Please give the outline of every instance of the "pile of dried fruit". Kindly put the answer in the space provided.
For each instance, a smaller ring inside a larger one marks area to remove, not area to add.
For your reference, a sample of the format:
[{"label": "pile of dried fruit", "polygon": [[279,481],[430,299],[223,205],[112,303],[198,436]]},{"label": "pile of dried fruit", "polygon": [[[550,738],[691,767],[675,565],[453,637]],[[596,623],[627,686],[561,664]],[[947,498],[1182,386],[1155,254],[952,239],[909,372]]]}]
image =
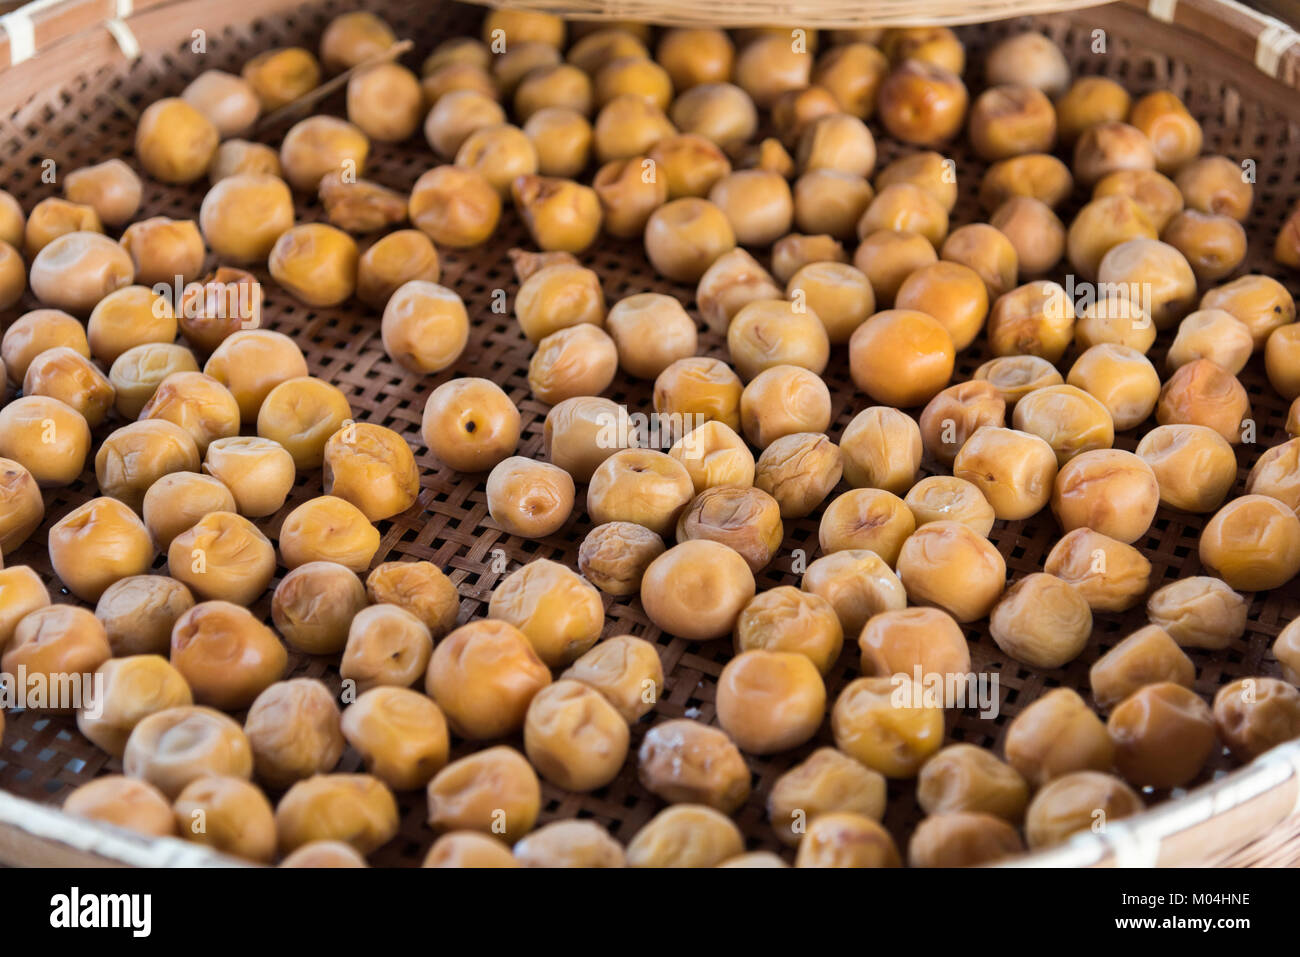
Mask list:
[{"label": "pile of dried fruit", "polygon": [[[1288,289],[1267,275],[1239,275],[1254,189],[1234,159],[1202,155],[1202,128],[1172,93],[1131,96],[1108,78],[1077,77],[1048,38],[1028,32],[999,43],[982,65],[989,87],[971,100],[963,44],[943,27],[846,32],[666,30],[627,25],[572,30],[550,15],[494,10],[476,38],[443,41],[415,73],[393,61],[394,31],[368,12],[337,17],[319,46],[265,51],[237,76],[210,70],[139,116],[134,164],[159,183],[212,182],[194,220],[138,219],[143,181],[121,158],[77,170],[29,212],[0,192],[0,309],[13,310],[29,288],[42,305],[6,325],[0,371],[22,391],[0,407],[0,553],[12,555],[46,519],[42,490],[74,483],[91,461],[100,493],[48,529],[49,563],[76,603],[56,603],[31,567],[0,569],[0,668],[14,680],[98,672],[104,695],[78,712],[77,728],[124,769],[75,790],[64,809],[150,834],[184,837],[260,862],[355,867],[399,831],[396,791],[427,790],[431,866],[781,866],[776,854],[751,852],[730,816],[751,794],[745,757],[799,749],[829,721],[833,741],[784,774],[767,795],[771,827],[799,866],[896,866],[903,856],[882,824],[888,779],[913,780],[925,817],[905,850],[913,866],[986,864],[1141,810],[1139,791],[1191,784],[1220,743],[1244,762],[1300,733],[1300,622],[1283,629],[1273,649],[1283,676],[1238,679],[1204,702],[1186,648],[1225,649],[1245,631],[1248,593],[1282,587],[1300,571],[1300,437],[1266,450],[1230,501],[1252,409],[1237,375],[1257,351],[1278,394],[1300,397],[1300,329]],[[519,456],[520,411],[489,378],[452,377],[430,393],[422,439],[444,467],[482,475],[491,520],[511,536],[544,539],[570,522],[584,485],[588,530],[575,568],[537,558],[501,581],[483,619],[459,624],[457,587],[430,562],[374,563],[383,521],[415,507],[422,479],[412,448],[392,429],[357,421],[343,391],[315,376],[292,338],[261,326],[261,263],[278,286],[311,307],[357,300],[382,313],[383,349],[411,374],[442,373],[462,359],[474,319],[441,277],[439,251],[486,243],[511,204],[540,251],[517,253],[514,316],[534,351],[527,380],[546,417],[547,462]],[[975,680],[963,625],[983,620],[1010,659],[1049,670],[1080,656],[1094,619],[1146,601],[1150,623],[1107,651],[1091,669],[1091,701],[1063,687],[1032,703],[1009,724],[1002,755],[945,739],[945,706],[925,689]],[[657,722],[631,757],[629,725],[648,719],[666,679],[655,645],[627,634],[605,638],[605,595],[640,603],[653,625],[686,641],[734,640],[736,653],[717,678],[717,728],[689,718]],[[607,786],[629,761],[665,807],[624,847],[591,820],[537,824],[542,780],[578,793]],[[599,276],[576,258],[603,235],[639,238],[660,276],[696,286],[694,303],[646,291],[607,305]],[[1204,575],[1150,590],[1151,564],[1138,548],[1161,505],[1209,516],[1199,543]],[[1050,507],[1063,533],[1041,571],[1012,582],[990,530]],[[363,178],[372,145],[406,141],[421,130],[438,160],[405,194]],[[819,552],[798,587],[756,588],[792,521],[819,514]],[[275,149],[250,138],[266,114],[312,100],[323,76],[346,72],[346,115],[299,119]],[[949,228],[961,184],[941,148],[962,133],[989,167],[977,190],[990,221]],[[869,400],[834,442],[826,368],[833,349],[846,351],[853,383]],[[606,393],[619,375],[654,382],[655,442]],[[286,679],[288,649],[337,661],[347,707],[318,679]],[[280,512],[301,473],[322,469],[324,494],[288,512],[273,543],[252,520]],[[859,642],[862,675],[830,701],[824,680],[848,639]],[[879,169],[869,120],[915,150]],[[994,358],[952,385],[957,355],[982,336]],[[1276,238],[1275,259],[1300,267],[1300,211]],[[326,221],[296,223],[294,195],[315,193]],[[727,360],[701,355],[698,320],[725,339]],[[1092,193],[1068,226],[1056,215],[1078,184]],[[269,626],[249,611],[280,573]],[[1051,278],[1063,272],[1098,292],[1085,303]],[[332,774],[350,747],[370,773]],[[1159,336],[1171,339],[1163,371],[1146,358]],[[1113,449],[1116,433],[1137,431],[1137,452]],[[452,737],[485,746],[450,761]],[[190,281],[177,302],[155,286]],[[119,419],[95,450],[91,431]]]}]

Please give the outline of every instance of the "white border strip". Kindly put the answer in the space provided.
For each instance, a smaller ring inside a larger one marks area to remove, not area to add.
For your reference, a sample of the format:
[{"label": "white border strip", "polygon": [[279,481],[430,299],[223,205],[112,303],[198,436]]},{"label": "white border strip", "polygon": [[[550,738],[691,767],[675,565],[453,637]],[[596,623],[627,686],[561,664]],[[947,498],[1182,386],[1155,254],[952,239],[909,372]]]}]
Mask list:
[{"label": "white border strip", "polygon": [[1293,815],[1300,816],[1300,748],[1280,746],[1263,755],[1257,760],[1257,764],[1264,766],[1271,770],[1277,770],[1281,772],[1285,781],[1288,770],[1298,783],[1296,804],[1293,810]]},{"label": "white border strip", "polygon": [[120,50],[127,59],[133,62],[141,56],[142,48],[126,20],[134,13],[134,0],[115,0],[116,16],[106,21],[105,25],[109,32],[117,43]]},{"label": "white border strip", "polygon": [[122,17],[105,20],[105,27],[114,39],[123,55],[130,61],[134,61],[142,55],[142,48],[127,22]]},{"label": "white border strip", "polygon": [[1300,33],[1279,21],[1273,21],[1266,24],[1258,39],[1255,55],[1255,64],[1257,68],[1271,77],[1276,78],[1283,55],[1293,46],[1300,42]]},{"label": "white border strip", "polygon": [[1167,23],[1173,23],[1177,7],[1177,0],[1149,0],[1148,5],[1148,14],[1154,19]]},{"label": "white border strip", "polygon": [[36,0],[0,17],[0,25],[9,39],[10,65],[16,65],[33,57],[36,53],[35,34],[35,25],[32,14],[53,6],[59,0]]},{"label": "white border strip", "polygon": [[[34,0],[0,17],[0,25],[9,40],[10,66],[15,66],[34,57],[37,53],[34,15],[59,4],[65,0]],[[115,17],[105,20],[105,25],[124,55],[130,60],[135,60],[142,54],[142,48],[125,20],[134,13],[134,0],[115,0]]]}]

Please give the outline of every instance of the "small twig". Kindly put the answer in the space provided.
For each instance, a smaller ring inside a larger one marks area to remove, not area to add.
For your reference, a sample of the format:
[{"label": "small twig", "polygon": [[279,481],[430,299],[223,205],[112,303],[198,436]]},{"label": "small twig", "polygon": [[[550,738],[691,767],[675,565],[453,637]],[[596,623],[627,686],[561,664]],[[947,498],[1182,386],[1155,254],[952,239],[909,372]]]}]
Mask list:
[{"label": "small twig", "polygon": [[394,60],[414,48],[414,43],[410,40],[402,40],[394,44],[384,51],[352,67],[299,97],[282,107],[264,116],[256,126],[256,131],[262,132],[274,126],[314,105],[345,84],[355,72],[377,64]]},{"label": "small twig", "polygon": [[116,92],[111,90],[106,92],[105,96],[117,109],[125,115],[133,122],[138,122],[140,115],[138,110],[126,99]]}]

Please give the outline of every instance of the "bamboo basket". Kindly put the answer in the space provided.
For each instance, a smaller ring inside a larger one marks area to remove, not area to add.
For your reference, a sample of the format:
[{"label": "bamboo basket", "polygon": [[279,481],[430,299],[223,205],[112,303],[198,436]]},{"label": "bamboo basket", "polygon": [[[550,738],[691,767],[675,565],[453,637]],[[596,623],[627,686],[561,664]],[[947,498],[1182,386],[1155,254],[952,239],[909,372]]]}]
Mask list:
[{"label": "bamboo basket", "polygon": [[845,28],[972,24],[1005,18],[1080,9],[1097,5],[1095,0],[981,0],[956,4],[948,0],[874,0],[869,4],[847,0],[818,0],[814,3],[775,2],[768,0],[740,3],[735,0],[701,0],[667,3],[644,0],[533,0],[501,2],[490,0],[484,5],[540,11],[578,20],[644,22],[672,26],[712,26],[743,27],[792,25],[810,28]]},{"label": "bamboo basket", "polygon": [[[1204,124],[1207,150],[1257,161],[1256,203],[1249,224],[1251,255],[1242,270],[1278,275],[1297,294],[1300,284],[1269,261],[1271,241],[1300,184],[1300,35],[1229,0],[1131,0],[1085,9],[1079,1],[966,5],[957,13],[945,5],[909,3],[786,5],[707,1],[680,8],[639,2],[534,1],[512,5],[561,11],[589,18],[814,26],[995,20],[959,29],[976,70],[988,45],[1031,24],[1056,39],[1078,73],[1106,73],[1137,93],[1171,88]],[[116,155],[130,160],[135,115],[148,101],[176,93],[202,68],[233,69],[262,49],[295,44],[315,48],[324,24],[354,3],[260,0],[255,4],[216,4],[194,0],[41,0],[0,18],[0,137],[5,158],[0,180],[27,208],[58,188],[41,180],[42,159],[65,171]],[[529,243],[522,225],[508,213],[486,247],[444,254],[444,282],[461,293],[474,323],[470,344],[457,367],[436,377],[411,376],[386,358],[378,338],[378,315],[355,304],[328,310],[305,307],[268,284],[263,322],[297,338],[314,373],[332,381],[349,396],[356,418],[392,427],[410,439],[423,475],[419,505],[381,525],[382,543],[375,561],[422,558],[439,564],[459,587],[461,623],[483,616],[494,585],[519,563],[545,556],[573,566],[585,525],[578,515],[553,537],[536,543],[508,537],[487,516],[482,477],[464,477],[440,467],[418,438],[422,403],[433,387],[455,374],[483,375],[499,382],[519,405],[524,424],[519,454],[541,457],[544,407],[530,396],[525,375],[531,351],[513,321],[489,308],[495,289],[517,289],[504,252]],[[1152,810],[1054,850],[1025,856],[1013,866],[1294,865],[1300,862],[1300,747],[1298,740],[1236,770],[1224,754],[1216,754],[1191,794],[1149,794]],[[80,737],[69,717],[13,711],[0,744],[0,864],[201,866],[239,863],[174,839],[150,840],[65,816],[56,808],[72,787],[121,766]],[[999,748],[1009,719],[1043,692],[1061,684],[1086,690],[1088,668],[1105,649],[1146,621],[1141,607],[1123,615],[1099,615],[1091,642],[1080,658],[1056,672],[1028,669],[1003,656],[982,625],[968,628],[974,670],[1000,672],[1002,713],[994,722],[965,711],[949,714],[948,738]],[[715,679],[731,653],[729,643],[693,644],[657,632],[635,600],[606,600],[606,635],[632,632],[658,644],[668,682],[654,713],[633,728],[632,752],[651,723],[686,715],[712,722]],[[1239,676],[1277,673],[1267,646],[1300,611],[1300,581],[1252,599],[1247,635],[1225,653],[1192,652],[1202,695]],[[631,760],[611,786],[582,796],[544,785],[541,821],[592,816],[625,843],[663,805],[639,785]],[[415,43],[411,64],[446,36],[479,31],[480,8],[412,0],[373,0],[366,5]],[[1153,564],[1153,587],[1200,571],[1195,548],[1203,519],[1162,508],[1148,535],[1137,543]],[[693,291],[655,276],[638,244],[604,240],[583,258],[603,279],[608,301],[648,289],[673,294],[692,305]],[[794,754],[748,758],[755,793],[735,817],[752,848],[778,848],[763,806],[774,779],[829,737],[827,729]],[[1059,533],[1048,514],[1022,522],[998,523],[991,536],[1015,578],[1038,569]],[[1284,439],[1285,403],[1270,390],[1257,356],[1242,374],[1259,427],[1260,444],[1240,451],[1237,494],[1257,454]],[[96,494],[93,472],[71,486],[46,492],[47,521],[9,563],[31,565],[47,577],[56,600],[69,601],[48,565],[46,530],[69,509]],[[433,838],[424,823],[423,793],[400,795],[401,834],[370,858],[374,864],[417,865]],[[402,190],[435,161],[422,140],[378,149],[366,176]],[[816,548],[816,519],[788,523],[782,553],[759,577],[760,588],[796,583],[791,552]],[[142,215],[195,216],[204,186],[167,187],[147,180]],[[950,148],[963,188],[953,225],[979,219],[973,193],[984,167],[961,141]],[[861,406],[841,354],[825,373],[833,398],[833,439]],[[921,815],[909,784],[891,784],[885,824],[902,844]],[[319,473],[302,476],[282,511],[257,523],[272,539],[291,508],[321,492]],[[340,685],[334,662],[294,655],[292,673]],[[632,408],[649,408],[649,384],[619,381],[608,394]],[[858,672],[850,650],[827,677],[831,696]],[[957,379],[967,378],[987,354],[982,338],[958,358]],[[725,342],[706,332],[701,349],[725,358]],[[512,562],[506,573],[493,570],[493,549],[503,549]],[[314,201],[298,208],[301,221],[321,218]],[[882,166],[900,147],[880,136]],[[359,770],[360,758],[349,750],[338,770]],[[1105,33],[1107,53],[1093,53],[1098,30]],[[254,609],[269,619],[269,592]],[[1132,450],[1137,439],[1126,433],[1115,444]],[[337,94],[322,109],[340,112]],[[30,295],[13,314],[35,307]],[[201,34],[207,53],[191,52]],[[1151,353],[1161,364],[1165,343]]]}]

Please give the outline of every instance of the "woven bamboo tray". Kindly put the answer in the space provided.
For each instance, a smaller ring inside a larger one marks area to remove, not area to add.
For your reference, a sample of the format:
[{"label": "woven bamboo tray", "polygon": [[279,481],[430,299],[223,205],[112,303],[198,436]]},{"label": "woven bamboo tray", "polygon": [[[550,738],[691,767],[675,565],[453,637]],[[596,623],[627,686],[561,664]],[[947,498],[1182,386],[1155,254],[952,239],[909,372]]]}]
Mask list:
[{"label": "woven bamboo tray", "polygon": [[[181,2],[63,0],[41,4],[27,23],[0,19],[0,66],[12,63],[0,84],[0,183],[28,207],[58,189],[41,181],[42,160],[53,159],[62,172],[118,155],[130,162],[134,112],[159,96],[174,95],[202,68],[233,70],[260,50],[289,44],[315,48],[324,24],[354,3],[259,0],[255,19],[246,5]],[[577,547],[589,524],[580,509],[560,533],[538,543],[512,538],[495,527],[487,514],[483,481],[441,468],[419,439],[420,412],[430,390],[453,375],[481,375],[499,382],[519,406],[524,424],[519,454],[541,457],[545,406],[531,397],[525,377],[531,350],[512,319],[489,309],[495,289],[517,290],[505,253],[529,240],[517,218],[508,213],[490,245],[444,255],[444,281],[463,296],[474,326],[469,345],[456,368],[434,378],[411,375],[387,359],[379,341],[379,315],[355,304],[331,310],[305,307],[267,282],[264,323],[297,339],[313,370],[346,392],[356,417],[404,433],[417,453],[424,483],[418,506],[380,525],[383,538],[376,560],[421,559],[437,563],[459,587],[461,623],[483,616],[494,585],[519,563],[545,556],[575,567]],[[1033,24],[1060,43],[1078,73],[1110,74],[1136,93],[1167,88],[1182,96],[1204,125],[1207,151],[1256,160],[1258,168],[1250,257],[1242,270],[1275,274],[1300,294],[1300,276],[1286,275],[1267,258],[1273,237],[1300,184],[1300,45],[1278,24],[1222,0],[1163,0],[1152,9],[1128,3],[961,28],[975,71],[990,43]],[[1226,755],[1213,757],[1193,795],[1149,793],[1152,812],[1020,862],[1028,865],[1293,864],[1300,861],[1300,741],[1233,773]],[[67,717],[10,712],[0,748],[0,863],[191,864],[230,862],[179,840],[149,841],[67,818],[54,810],[71,788],[120,765],[80,737]],[[949,739],[998,748],[1009,720],[1041,694],[1062,684],[1085,690],[1091,662],[1146,619],[1141,607],[1123,615],[1099,615],[1089,648],[1066,668],[1043,673],[1004,657],[981,624],[968,629],[974,670],[999,672],[1002,698],[997,720],[981,720],[974,711],[949,712]],[[606,635],[631,632],[658,644],[668,682],[654,713],[633,728],[633,754],[645,730],[658,721],[689,715],[711,723],[716,677],[731,654],[730,642],[688,643],[651,627],[637,601],[606,599]],[[1267,649],[1280,629],[1300,613],[1300,581],[1253,599],[1247,635],[1225,653],[1190,652],[1199,672],[1195,689],[1207,697],[1234,677],[1277,673]],[[618,779],[602,791],[578,796],[544,784],[541,821],[592,816],[625,843],[663,805],[640,786],[631,760]],[[412,63],[447,36],[478,32],[482,10],[452,3],[374,0],[365,4],[415,43]],[[1139,545],[1153,564],[1153,587],[1200,572],[1196,548],[1203,518],[1163,509]],[[604,239],[583,259],[602,276],[608,301],[641,291],[667,291],[693,307],[693,289],[665,282],[651,271],[638,244]],[[774,779],[830,737],[825,726],[818,739],[791,755],[747,758],[754,776],[753,797],[735,816],[751,847],[779,850],[763,807]],[[1038,569],[1060,533],[1049,513],[1024,522],[998,522],[991,535],[1015,579]],[[1261,451],[1284,440],[1285,403],[1272,392],[1256,357],[1242,374],[1259,428],[1259,444],[1240,449],[1237,494]],[[44,538],[51,523],[97,492],[92,472],[70,487],[46,492],[47,522],[8,563],[29,563],[47,577],[57,600],[72,601],[50,571]],[[417,865],[434,837],[424,824],[424,795],[401,795],[402,833],[370,859],[377,865]],[[398,146],[376,146],[367,176],[403,191],[435,161],[420,138]],[[796,549],[815,556],[817,517],[788,524],[779,558],[759,577],[760,589],[799,582],[789,569]],[[204,186],[168,187],[147,180],[142,216],[195,217]],[[832,439],[867,402],[854,392],[842,353],[825,372],[833,397]],[[960,142],[951,148],[963,187],[953,226],[980,218],[973,195],[984,166]],[[909,782],[891,784],[886,824],[902,846],[921,815]],[[318,472],[301,478],[282,511],[257,524],[273,539],[291,508],[322,491]],[[650,408],[650,384],[618,381],[608,395],[634,410]],[[297,656],[291,670],[339,688],[334,662]],[[827,681],[831,696],[858,673],[852,640]],[[982,338],[959,358],[956,379],[968,378],[987,353]],[[725,358],[725,342],[702,332],[702,351]],[[506,572],[493,571],[493,550],[502,548],[512,563]],[[878,133],[882,166],[900,149]],[[322,218],[316,203],[298,208],[301,221]],[[1105,30],[1107,53],[1092,53],[1096,30]],[[349,750],[338,770],[358,770],[360,759]],[[196,30],[203,30],[206,54],[191,53]],[[1134,432],[1117,437],[1116,447],[1135,448]],[[1151,353],[1159,367],[1169,335]],[[269,618],[269,592],[255,610]],[[37,304],[29,298],[2,323]],[[341,113],[341,95],[322,106]],[[110,420],[95,439],[121,424]]]}]

